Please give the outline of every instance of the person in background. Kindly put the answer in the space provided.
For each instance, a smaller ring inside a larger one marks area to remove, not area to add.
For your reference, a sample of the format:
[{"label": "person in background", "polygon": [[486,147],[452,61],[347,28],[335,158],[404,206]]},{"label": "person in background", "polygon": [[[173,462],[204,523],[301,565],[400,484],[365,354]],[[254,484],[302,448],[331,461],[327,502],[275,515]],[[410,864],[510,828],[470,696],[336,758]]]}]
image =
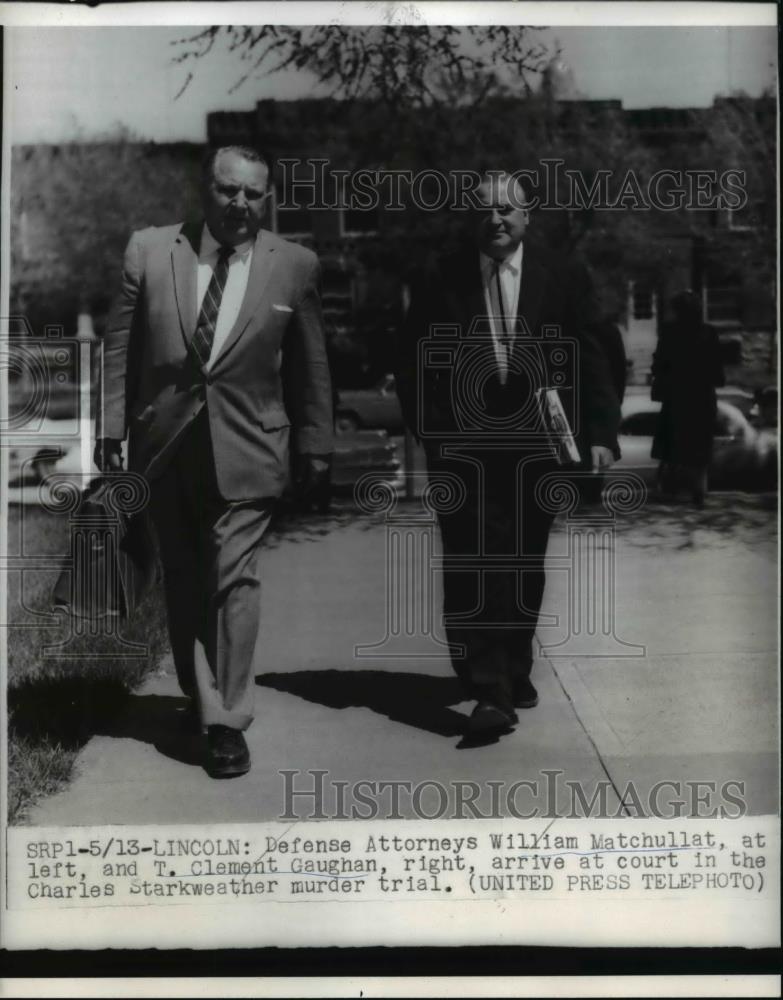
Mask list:
[{"label": "person in background", "polygon": [[778,392],[776,386],[767,386],[754,392],[754,403],[750,411],[750,417],[753,424],[759,428],[774,428],[778,426]]},{"label": "person in background", "polygon": [[689,290],[678,293],[672,300],[672,322],[663,327],[653,359],[651,398],[662,403],[651,454],[660,461],[659,484],[664,492],[676,492],[681,485],[689,488],[695,506],[703,506],[707,490],[707,470],[711,458],[717,411],[716,388],[725,384],[719,341],[714,330],[702,320],[700,296]]},{"label": "person in background", "polygon": [[612,381],[618,401],[622,404],[624,399],[628,374],[628,361],[621,331],[618,325],[616,317],[612,316],[600,323],[598,329],[610,369]]}]

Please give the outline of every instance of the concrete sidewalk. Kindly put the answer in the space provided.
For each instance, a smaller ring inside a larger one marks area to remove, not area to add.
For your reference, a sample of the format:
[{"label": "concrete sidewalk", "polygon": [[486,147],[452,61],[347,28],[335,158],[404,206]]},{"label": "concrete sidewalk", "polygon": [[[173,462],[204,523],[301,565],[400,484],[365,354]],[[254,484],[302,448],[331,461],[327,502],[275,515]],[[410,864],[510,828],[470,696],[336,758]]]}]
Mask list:
[{"label": "concrete sidewalk", "polygon": [[[568,531],[559,523],[554,534],[544,612],[553,618],[538,633],[544,648],[532,675],[541,695],[538,708],[522,712],[515,732],[486,748],[460,749],[461,728],[472,703],[463,702],[449,663],[431,638],[404,635],[385,645],[387,526],[382,517],[341,518],[282,536],[265,553],[264,627],[258,650],[257,719],[247,734],[254,763],[249,775],[229,781],[213,781],[199,767],[197,742],[187,737],[179,719],[182,703],[169,660],[132,696],[126,712],[83,748],[72,784],[31,811],[29,822],[36,825],[239,822],[277,819],[286,809],[284,770],[299,772],[296,787],[312,787],[311,770],[328,771],[331,781],[500,781],[541,780],[541,770],[561,771],[559,807],[569,806],[563,782],[579,781],[589,797],[599,782],[611,782],[606,805],[612,813],[631,779],[640,795],[661,780],[741,780],[751,813],[773,812],[776,808],[777,756],[776,553],[769,518],[756,518],[758,530],[716,524],[706,515],[683,526],[677,511],[664,513],[661,524],[651,515],[624,526],[601,550],[615,556],[615,638],[570,637],[567,617],[569,585],[561,557],[568,553]],[[355,657],[354,646],[380,644],[377,658]],[[309,800],[299,799],[294,810],[303,818],[310,810]],[[401,815],[411,815],[408,799],[402,798]],[[424,798],[425,808],[434,812],[438,800]],[[326,814],[336,807],[327,796]]]}]

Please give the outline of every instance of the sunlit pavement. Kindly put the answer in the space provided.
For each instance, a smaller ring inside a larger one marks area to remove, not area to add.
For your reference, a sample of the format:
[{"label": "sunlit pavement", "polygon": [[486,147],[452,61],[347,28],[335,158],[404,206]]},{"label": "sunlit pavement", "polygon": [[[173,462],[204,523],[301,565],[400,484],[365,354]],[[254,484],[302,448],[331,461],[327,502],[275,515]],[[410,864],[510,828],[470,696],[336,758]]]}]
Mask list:
[{"label": "sunlit pavement", "polygon": [[[299,790],[313,789],[312,771],[327,771],[326,781],[500,781],[539,780],[543,770],[562,772],[562,782],[579,782],[588,798],[601,785],[609,815],[634,814],[633,793],[644,799],[657,782],[714,781],[717,796],[724,781],[741,782],[750,813],[772,812],[777,791],[776,512],[774,496],[710,495],[702,512],[683,505],[654,504],[596,527],[587,516],[577,528],[560,519],[552,539],[540,652],[532,676],[541,696],[539,707],[522,712],[515,732],[486,747],[462,749],[460,732],[472,704],[464,701],[437,638],[441,627],[435,612],[431,630],[421,608],[401,613],[399,635],[388,634],[387,605],[404,565],[388,556],[392,528],[419,540],[437,536],[432,526],[416,520],[416,504],[399,506],[393,526],[383,513],[357,516],[346,503],[329,516],[300,520],[271,538],[265,555],[264,624],[257,651],[257,717],[248,734],[254,764],[248,775],[228,781],[210,780],[198,763],[198,745],[178,722],[180,700],[171,662],[164,662],[130,701],[127,711],[84,747],[73,783],[30,813],[33,824],[192,823],[272,820],[288,812],[307,819],[315,799],[305,796],[286,802],[286,770]],[[583,547],[592,530],[598,556],[578,589],[570,572],[576,537]],[[557,807],[567,812],[573,800],[560,783]],[[402,796],[400,815],[412,816],[410,799]],[[327,793],[323,813],[331,816],[337,806]],[[431,606],[436,612],[440,602],[436,574]]]}]

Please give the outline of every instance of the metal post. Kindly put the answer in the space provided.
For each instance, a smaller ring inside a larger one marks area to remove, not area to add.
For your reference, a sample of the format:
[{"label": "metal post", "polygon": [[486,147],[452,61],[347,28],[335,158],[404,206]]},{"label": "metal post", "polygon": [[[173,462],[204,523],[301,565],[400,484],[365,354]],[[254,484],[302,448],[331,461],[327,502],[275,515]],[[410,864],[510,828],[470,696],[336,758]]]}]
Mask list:
[{"label": "metal post", "polygon": [[80,469],[82,485],[86,484],[91,470],[92,457],[91,452],[91,377],[92,373],[91,358],[91,342],[82,340],[79,345],[80,359],[79,418],[80,456]]},{"label": "metal post", "polygon": [[415,440],[412,432],[406,426],[404,434],[404,457],[405,479],[405,497],[407,501],[411,501],[415,499],[414,477],[414,468],[413,470],[414,458]]}]

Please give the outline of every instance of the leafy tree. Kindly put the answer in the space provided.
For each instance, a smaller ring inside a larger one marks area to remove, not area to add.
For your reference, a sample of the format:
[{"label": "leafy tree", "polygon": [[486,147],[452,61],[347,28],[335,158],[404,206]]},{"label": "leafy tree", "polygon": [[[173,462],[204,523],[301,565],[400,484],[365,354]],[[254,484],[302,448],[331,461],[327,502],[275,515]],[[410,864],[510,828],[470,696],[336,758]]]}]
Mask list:
[{"label": "leafy tree", "polygon": [[36,333],[41,333],[44,322],[62,324],[71,330],[78,309],[86,309],[94,315],[98,330],[118,285],[124,248],[133,229],[175,222],[192,213],[197,203],[197,185],[201,147],[189,144],[162,147],[151,143],[140,143],[122,132],[100,143],[73,143],[54,146],[24,146],[13,149],[11,194],[12,310],[27,317]]},{"label": "leafy tree", "polygon": [[701,113],[704,135],[703,156],[720,170],[742,171],[747,204],[732,215],[731,231],[716,240],[715,220],[701,216],[696,223],[699,232],[713,241],[712,263],[717,275],[730,282],[743,278],[747,294],[764,296],[770,310],[774,310],[777,269],[776,259],[777,195],[776,101],[770,92],[759,100],[753,100],[741,92],[717,101],[710,114]]},{"label": "leafy tree", "polygon": [[[240,70],[233,91],[257,75],[270,75],[289,68],[309,73],[333,99],[324,101],[322,119],[302,140],[344,170],[365,168],[452,171],[534,167],[543,159],[563,159],[565,167],[591,176],[601,168],[620,175],[632,167],[643,173],[649,160],[618,114],[564,121],[546,88],[536,87],[554,55],[534,29],[522,27],[386,26],[370,28],[331,25],[309,28],[285,26],[209,27],[181,41],[177,61],[191,65],[190,81],[198,63],[223,43],[236,55]],[[579,244],[600,267],[600,282],[609,311],[618,312],[624,303],[629,244],[639,251],[630,255],[649,263],[649,248],[641,237],[643,223],[630,209],[612,213],[559,211],[551,208],[536,214],[530,235],[574,249]],[[454,246],[467,222],[464,213],[420,211],[409,201],[404,212],[386,219],[383,242],[386,256],[402,274],[431,253]]]}]

